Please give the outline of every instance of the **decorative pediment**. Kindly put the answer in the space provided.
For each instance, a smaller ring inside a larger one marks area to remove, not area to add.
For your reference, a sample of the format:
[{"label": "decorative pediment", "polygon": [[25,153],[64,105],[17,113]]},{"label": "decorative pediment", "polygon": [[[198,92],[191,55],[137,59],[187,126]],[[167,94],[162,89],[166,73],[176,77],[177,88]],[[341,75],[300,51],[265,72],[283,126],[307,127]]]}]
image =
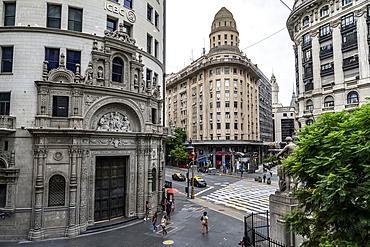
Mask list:
[{"label": "decorative pediment", "polygon": [[99,119],[96,130],[103,131],[124,132],[131,132],[131,123],[127,116],[124,115],[118,112],[112,112],[104,114],[100,119]]},{"label": "decorative pediment", "polygon": [[53,69],[48,72],[47,71],[47,67],[48,61],[44,61],[44,80],[61,83],[74,83],[76,79],[79,80],[79,65],[76,65],[76,74],[66,68],[64,64],[65,57],[63,53],[62,52],[59,67],[55,69]]},{"label": "decorative pediment", "polygon": [[127,33],[123,32],[123,25],[121,22],[119,25],[119,29],[114,31],[113,32],[109,30],[105,30],[104,33],[106,37],[110,37],[116,39],[130,44],[135,45],[136,41],[134,38],[130,37]]}]

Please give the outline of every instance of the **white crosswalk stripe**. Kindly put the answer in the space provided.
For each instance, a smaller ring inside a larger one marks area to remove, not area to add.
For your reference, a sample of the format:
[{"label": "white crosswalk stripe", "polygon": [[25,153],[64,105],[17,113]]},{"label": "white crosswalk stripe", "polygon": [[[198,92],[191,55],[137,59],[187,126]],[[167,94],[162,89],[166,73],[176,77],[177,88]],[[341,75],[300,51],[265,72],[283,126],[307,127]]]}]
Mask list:
[{"label": "white crosswalk stripe", "polygon": [[275,186],[267,185],[243,180],[233,184],[231,184],[216,191],[206,196],[202,196],[202,198],[208,201],[216,204],[223,205],[250,213],[251,212],[257,212],[269,210],[269,195],[274,193],[278,187]]}]

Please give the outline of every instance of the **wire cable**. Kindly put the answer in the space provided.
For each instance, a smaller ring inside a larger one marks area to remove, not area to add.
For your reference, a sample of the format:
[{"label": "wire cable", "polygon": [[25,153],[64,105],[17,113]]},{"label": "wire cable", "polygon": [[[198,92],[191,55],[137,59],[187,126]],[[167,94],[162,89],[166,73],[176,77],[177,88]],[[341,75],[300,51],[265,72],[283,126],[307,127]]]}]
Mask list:
[{"label": "wire cable", "polygon": [[289,5],[285,4],[282,0],[279,1],[287,8],[291,11],[293,11],[287,6]]},{"label": "wire cable", "polygon": [[284,30],[285,29],[287,28],[285,26],[284,28],[280,30],[265,38],[247,47],[243,49],[240,50],[245,50],[257,44],[258,44],[263,41],[271,37]]}]

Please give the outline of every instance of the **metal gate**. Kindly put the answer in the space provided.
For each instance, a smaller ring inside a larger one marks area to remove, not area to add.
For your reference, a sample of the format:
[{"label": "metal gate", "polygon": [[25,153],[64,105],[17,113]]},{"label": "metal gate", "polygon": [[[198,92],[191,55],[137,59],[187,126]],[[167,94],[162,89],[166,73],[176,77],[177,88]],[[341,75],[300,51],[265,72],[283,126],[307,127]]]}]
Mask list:
[{"label": "metal gate", "polygon": [[97,157],[96,160],[95,185],[95,192],[94,215],[94,221],[107,220],[124,215],[125,201],[125,181],[126,157]]},{"label": "metal gate", "polygon": [[279,247],[289,247],[286,245],[270,239],[269,234],[270,234],[269,229],[270,225],[269,224],[269,211],[264,211],[266,212],[262,212],[252,213],[244,217],[244,229],[245,227],[244,240],[245,246],[250,246],[254,247],[258,246]]}]

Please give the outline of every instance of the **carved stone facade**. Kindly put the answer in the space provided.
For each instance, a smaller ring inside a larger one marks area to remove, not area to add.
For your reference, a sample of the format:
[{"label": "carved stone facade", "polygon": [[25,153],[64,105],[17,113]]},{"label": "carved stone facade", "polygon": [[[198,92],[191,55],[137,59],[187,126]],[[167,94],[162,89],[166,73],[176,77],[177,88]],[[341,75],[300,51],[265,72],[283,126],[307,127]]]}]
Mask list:
[{"label": "carved stone facade", "polygon": [[[0,221],[0,239],[28,239],[33,241],[57,237],[75,237],[100,220],[111,220],[117,217],[145,217],[145,201],[150,201],[151,214],[159,209],[164,189],[164,141],[170,137],[170,131],[163,124],[163,76],[164,72],[163,57],[142,50],[148,43],[139,38],[150,33],[158,44],[158,54],[163,54],[163,30],[161,26],[156,27],[162,32],[152,33],[153,25],[147,22],[147,3],[128,6],[131,2],[120,3],[88,0],[80,3],[67,0],[60,5],[63,10],[71,5],[84,10],[83,32],[69,31],[62,16],[60,29],[46,27],[41,22],[34,27],[15,26],[10,28],[1,26],[0,40],[6,40],[7,45],[14,42],[12,73],[1,75],[0,92],[11,92],[10,113],[1,117],[0,142],[0,190],[5,192],[5,200],[0,196],[0,213],[5,212],[5,219]],[[32,19],[46,19],[48,2],[38,0],[36,6],[46,6],[37,10],[42,16],[28,15],[29,21],[20,13],[16,13],[16,23],[37,23]],[[117,30],[104,30],[107,26],[107,14],[117,17]],[[164,6],[159,1],[149,0],[150,4],[162,18],[164,14]],[[103,192],[108,194],[109,214],[103,206]],[[30,8],[17,1],[17,11]],[[114,12],[114,5],[123,7],[120,13]],[[47,55],[52,49],[56,55],[53,60]],[[108,190],[103,184],[110,183]],[[127,33],[127,23],[131,24]],[[101,20],[95,16],[103,16]],[[95,8],[106,5],[100,9]]]}]

